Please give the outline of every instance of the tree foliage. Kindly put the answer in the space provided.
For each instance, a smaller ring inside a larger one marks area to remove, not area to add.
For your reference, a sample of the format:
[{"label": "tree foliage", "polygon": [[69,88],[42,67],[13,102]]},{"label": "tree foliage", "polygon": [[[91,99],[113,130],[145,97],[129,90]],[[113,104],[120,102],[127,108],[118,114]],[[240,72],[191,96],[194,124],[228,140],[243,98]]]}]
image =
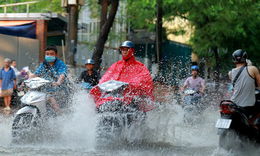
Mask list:
[{"label": "tree foliage", "polygon": [[[187,26],[193,29],[193,34],[190,39],[190,43],[192,46],[193,52],[197,53],[201,57],[203,57],[212,62],[212,66],[216,65],[214,51],[216,47],[221,61],[223,71],[225,71],[225,65],[230,64],[229,69],[232,64],[231,59],[225,59],[230,58],[233,51],[241,48],[246,50],[251,60],[256,64],[260,55],[258,51],[258,46],[260,42],[260,38],[258,37],[260,34],[260,2],[249,0],[242,0],[238,1],[230,0],[220,0],[216,1],[200,0],[177,0],[173,1],[169,0],[163,0],[163,15],[164,21],[171,21],[175,18],[178,17],[189,21]],[[131,23],[134,28],[148,28],[149,30],[153,30],[155,17],[156,0],[142,0],[138,1],[132,0],[128,1],[129,8],[128,13],[132,16]],[[174,31],[169,31],[170,33],[174,32],[177,34],[185,33],[185,27],[180,27]]]},{"label": "tree foliage", "polygon": [[[93,19],[100,19],[101,17],[101,13],[102,7],[99,5],[98,0],[89,0],[85,1],[86,5],[81,9],[88,9],[90,12],[90,18]],[[124,31],[117,31],[115,25],[113,24],[112,28],[111,26],[111,30],[109,33],[108,40],[106,41],[112,44],[113,44],[114,41],[121,41],[125,38],[126,34]],[[122,8],[117,10],[117,15],[115,16],[114,23],[116,22],[119,23],[122,28],[125,23],[123,22],[126,21],[125,13],[122,11],[124,11]],[[94,36],[98,36],[100,31],[99,28],[95,28],[93,33],[90,35]],[[90,44],[92,47],[93,48],[95,44],[95,41],[90,41],[90,43],[85,41],[83,41],[83,43]],[[108,5],[107,8],[107,14],[109,14],[109,12],[111,9],[111,5]],[[121,0],[118,2],[122,3],[121,2],[125,3],[125,0]]]},{"label": "tree foliage", "polygon": [[119,0],[101,0],[95,1],[97,0],[93,0],[88,2],[88,8],[91,9],[92,9],[91,5],[99,4],[98,8],[99,7],[100,7],[98,10],[94,9],[94,11],[90,11],[95,13],[91,16],[94,17],[100,14],[99,30],[98,34],[98,38],[95,44],[93,51],[92,59],[94,60],[95,64],[95,65],[94,69],[98,70],[100,69],[100,65],[102,61],[102,57],[105,46],[106,43],[109,37],[110,31],[113,26],[118,8],[119,4]]},{"label": "tree foliage", "polygon": [[[29,5],[30,6],[29,11],[31,13],[37,13],[50,12],[62,13],[64,10],[65,12],[64,8],[61,7],[61,0],[2,0],[1,2],[0,0],[0,5],[11,4],[24,2],[37,1],[38,1],[38,3],[34,3]],[[7,12],[10,13],[25,13],[27,8],[27,6],[25,5],[20,5],[18,6],[11,6],[7,7]],[[4,10],[2,7],[0,12],[3,13],[4,11]]]}]

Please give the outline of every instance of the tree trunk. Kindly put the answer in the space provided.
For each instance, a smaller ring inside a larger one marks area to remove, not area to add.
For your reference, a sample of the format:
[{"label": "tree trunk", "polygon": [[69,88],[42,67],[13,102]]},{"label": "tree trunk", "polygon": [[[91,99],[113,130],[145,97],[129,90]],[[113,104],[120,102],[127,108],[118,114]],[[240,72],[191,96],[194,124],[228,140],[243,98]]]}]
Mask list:
[{"label": "tree trunk", "polygon": [[74,55],[76,53],[77,49],[77,41],[78,23],[78,6],[76,5],[73,5],[69,6],[69,11],[68,28],[67,26],[68,34],[67,44],[66,55],[66,61],[65,63],[71,67],[73,67],[75,66]]},{"label": "tree trunk", "polygon": [[110,3],[110,1],[106,0],[100,0],[99,3],[101,5],[102,9],[101,13],[100,26],[100,31],[99,36],[94,48],[92,58],[93,59],[95,63],[95,67],[94,68],[95,70],[99,70],[100,69],[100,65],[102,61],[102,57],[104,46],[108,38],[109,33],[114,21],[116,13],[118,8],[119,2],[119,0],[111,0],[111,7],[108,18],[107,17],[107,10],[108,6]]},{"label": "tree trunk", "polygon": [[219,77],[220,73],[220,61],[218,53],[218,47],[215,47],[214,49],[214,53],[216,61],[216,68],[214,72],[215,82],[215,89],[217,93],[219,91],[220,75]]}]

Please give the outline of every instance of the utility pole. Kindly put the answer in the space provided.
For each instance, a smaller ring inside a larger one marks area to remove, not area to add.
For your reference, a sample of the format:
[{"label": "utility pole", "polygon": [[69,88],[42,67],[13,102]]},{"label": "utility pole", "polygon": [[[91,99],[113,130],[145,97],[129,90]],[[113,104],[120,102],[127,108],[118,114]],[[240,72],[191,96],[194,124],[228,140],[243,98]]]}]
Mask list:
[{"label": "utility pole", "polygon": [[74,55],[77,51],[77,36],[78,18],[78,6],[76,5],[69,5],[68,8],[68,23],[67,28],[68,34],[67,38],[66,55],[66,64],[71,66],[73,68],[75,66]]},{"label": "utility pole", "polygon": [[66,62],[65,63],[67,66],[69,75],[74,75],[75,73],[74,66],[75,68],[75,62],[74,55],[76,54],[77,50],[77,42],[78,24],[78,18],[79,6],[85,5],[84,4],[84,0],[62,0],[62,7],[65,7],[67,10],[68,14],[67,33],[66,52],[64,57],[66,58]]}]

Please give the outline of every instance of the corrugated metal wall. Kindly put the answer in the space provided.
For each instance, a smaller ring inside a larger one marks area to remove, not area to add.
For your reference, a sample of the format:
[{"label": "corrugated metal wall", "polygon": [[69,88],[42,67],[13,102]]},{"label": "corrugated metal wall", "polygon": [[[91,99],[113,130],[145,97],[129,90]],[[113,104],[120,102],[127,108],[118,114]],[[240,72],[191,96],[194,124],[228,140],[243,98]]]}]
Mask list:
[{"label": "corrugated metal wall", "polygon": [[0,67],[3,67],[4,65],[4,59],[7,58],[11,59],[12,60],[16,60],[17,62],[17,68],[19,71],[22,67],[26,66],[30,66],[30,68],[33,72],[37,67],[38,66],[39,52],[39,41],[35,39],[24,38],[22,37],[17,37],[5,35],[0,34]]},{"label": "corrugated metal wall", "polygon": [[1,69],[4,65],[4,59],[6,58],[10,58],[12,61],[12,59],[17,60],[18,56],[17,57],[18,47],[18,37],[16,37],[5,35],[0,34],[0,67]]}]

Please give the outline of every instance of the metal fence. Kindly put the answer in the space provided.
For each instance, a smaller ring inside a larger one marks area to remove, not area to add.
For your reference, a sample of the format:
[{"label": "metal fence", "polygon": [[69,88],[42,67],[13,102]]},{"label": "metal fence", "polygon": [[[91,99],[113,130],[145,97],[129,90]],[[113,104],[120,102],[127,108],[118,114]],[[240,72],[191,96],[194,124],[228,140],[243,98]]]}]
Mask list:
[{"label": "metal fence", "polygon": [[4,19],[6,17],[7,13],[7,7],[11,7],[15,6],[26,5],[26,9],[27,19],[29,16],[29,5],[34,3],[38,3],[38,1],[29,1],[31,2],[26,2],[18,3],[10,4],[0,5],[0,8],[4,8]]}]

